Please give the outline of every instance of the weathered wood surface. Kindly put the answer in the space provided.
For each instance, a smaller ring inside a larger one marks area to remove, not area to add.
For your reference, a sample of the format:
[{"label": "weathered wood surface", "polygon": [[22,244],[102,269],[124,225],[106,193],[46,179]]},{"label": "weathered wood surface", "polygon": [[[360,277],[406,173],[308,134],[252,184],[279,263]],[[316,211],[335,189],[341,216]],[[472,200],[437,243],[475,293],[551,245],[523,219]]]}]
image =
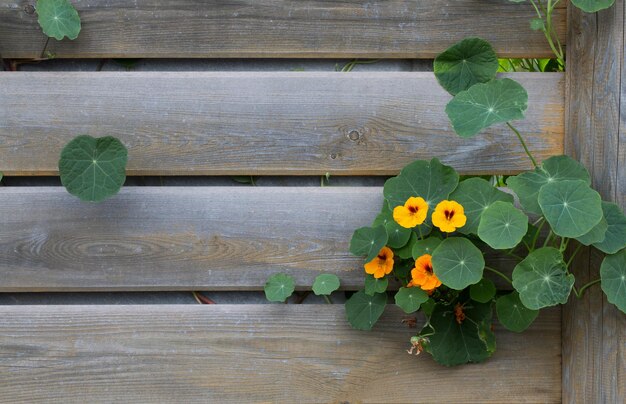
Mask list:
[{"label": "weathered wood surface", "polygon": [[[395,175],[405,165],[419,158],[429,159],[435,156],[465,173],[512,173],[530,168],[530,164],[514,135],[503,125],[498,125],[471,139],[460,138],[452,130],[444,110],[451,97],[437,83],[432,73],[383,72],[379,73],[310,73],[306,72],[248,73],[70,73],[9,73],[0,75],[0,169],[6,175],[56,175],[59,154],[65,143],[78,134],[97,136],[111,135],[119,137],[129,148],[128,175],[324,175]],[[522,73],[508,75],[522,83],[529,91],[529,108],[526,119],[517,123],[538,160],[563,152],[564,75]]]},{"label": "weathered wood surface", "polygon": [[[345,290],[363,288],[363,260],[348,253],[350,237],[356,228],[369,225],[382,206],[382,189],[377,187],[279,187],[129,187],[113,198],[100,204],[83,203],[59,187],[0,188],[0,292],[68,291],[215,290],[260,290],[271,273],[284,272],[294,275],[299,289],[310,289],[316,275],[323,272],[337,273]],[[512,266],[509,259],[493,263],[510,271]]]},{"label": "weathered wood surface", "polygon": [[[605,199],[615,201],[626,210],[626,64],[624,60],[624,32],[625,10],[623,0],[617,0],[614,7],[597,14],[585,14],[572,7],[569,12],[568,58],[567,69],[566,152],[578,159],[591,171],[593,185]],[[598,285],[589,289],[582,300],[572,297],[563,312],[563,401],[569,403],[587,402],[612,403],[623,402],[626,395],[626,316],[607,301]],[[586,250],[575,262],[574,271],[579,286],[599,277],[599,268],[603,256],[596,251]]]},{"label": "weathered wood surface", "polygon": [[435,395],[437,402],[501,402],[507,396],[529,402],[560,403],[560,310],[545,310],[529,330],[522,334],[509,333],[497,326],[498,349],[492,358],[481,364],[449,368],[438,365],[424,353],[418,357],[408,355],[409,337],[417,332],[400,323],[407,316],[395,307],[390,307],[372,332],[352,330],[346,322],[343,307],[323,305],[222,305],[200,306],[178,305],[139,306],[0,306],[0,396],[8,402],[101,402],[315,402],[432,402]]},{"label": "weathered wood surface", "polygon": [[[455,42],[469,36],[481,36],[493,43],[502,57],[548,57],[552,54],[541,33],[530,29],[529,20],[536,16],[530,4],[516,4],[506,1],[456,0],[386,0],[368,1],[358,0],[336,1],[310,0],[241,0],[236,2],[189,0],[138,0],[131,2],[120,0],[84,0],[75,3],[82,20],[82,30],[77,40],[51,41],[46,48],[58,57],[102,58],[119,57],[237,57],[300,57],[431,58]],[[0,54],[8,58],[31,58],[40,56],[46,40],[37,23],[37,17],[32,8],[35,0],[15,0],[0,2]],[[565,11],[563,6],[556,12],[555,22],[561,37],[565,36]]]}]

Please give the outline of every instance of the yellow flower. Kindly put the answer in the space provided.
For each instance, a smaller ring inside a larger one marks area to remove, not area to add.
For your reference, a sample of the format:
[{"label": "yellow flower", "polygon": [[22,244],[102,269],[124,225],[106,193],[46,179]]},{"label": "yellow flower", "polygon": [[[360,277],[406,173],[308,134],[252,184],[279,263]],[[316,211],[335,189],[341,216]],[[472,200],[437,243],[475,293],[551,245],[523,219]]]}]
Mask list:
[{"label": "yellow flower", "polygon": [[426,291],[431,291],[438,287],[442,284],[433,272],[431,260],[431,255],[425,254],[417,258],[415,266],[411,271],[412,279],[408,285],[409,287],[414,286],[419,286]]},{"label": "yellow flower", "polygon": [[423,223],[427,217],[428,205],[424,199],[420,197],[411,197],[405,202],[404,206],[398,206],[393,209],[393,219],[401,226],[405,228],[412,228]]},{"label": "yellow flower", "polygon": [[374,278],[381,278],[388,274],[393,270],[394,260],[394,256],[393,251],[389,248],[385,246],[380,251],[376,257],[371,261],[365,264],[365,272],[374,276]]},{"label": "yellow flower", "polygon": [[467,218],[464,214],[464,207],[455,201],[444,200],[437,205],[432,215],[432,221],[433,225],[439,228],[443,232],[453,232],[458,228],[463,227],[466,223]]}]

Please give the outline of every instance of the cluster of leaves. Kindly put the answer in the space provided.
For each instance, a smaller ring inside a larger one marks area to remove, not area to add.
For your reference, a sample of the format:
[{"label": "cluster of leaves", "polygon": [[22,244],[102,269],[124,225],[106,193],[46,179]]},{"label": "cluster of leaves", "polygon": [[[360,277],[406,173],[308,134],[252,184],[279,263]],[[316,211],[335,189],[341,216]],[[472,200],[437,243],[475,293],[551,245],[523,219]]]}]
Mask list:
[{"label": "cluster of leaves", "polygon": [[[590,175],[581,164],[566,156],[554,156],[537,165],[520,134],[509,121],[524,118],[528,97],[526,90],[514,80],[497,78],[498,59],[490,44],[478,38],[471,38],[460,42],[438,56],[435,62],[435,74],[439,82],[453,97],[447,106],[446,111],[455,130],[461,137],[471,137],[492,124],[506,123],[518,137],[535,166],[534,170],[507,178],[508,192],[498,189],[482,178],[469,178],[459,181],[458,172],[436,160],[413,162],[385,183],[383,208],[371,226],[357,229],[351,241],[351,253],[365,257],[365,263],[374,260],[385,245],[394,252],[393,272],[378,280],[367,274],[364,290],[357,292],[346,303],[347,320],[357,329],[371,329],[386,308],[389,279],[401,285],[394,302],[407,313],[421,311],[427,316],[425,326],[412,341],[415,347],[430,353],[437,362],[448,366],[485,360],[495,351],[495,338],[491,326],[494,308],[500,323],[510,331],[521,332],[530,326],[542,308],[565,303],[572,292],[579,296],[590,284],[576,290],[574,276],[568,269],[580,246],[592,246],[607,254],[600,268],[601,286],[609,301],[626,313],[626,218],[618,205],[602,201],[600,195],[590,187]],[[414,228],[404,228],[395,221],[392,212],[412,197],[422,197],[431,210],[442,200],[453,200],[463,206],[468,221],[454,233],[442,233],[434,227],[430,218]],[[432,255],[432,271],[443,285],[433,290],[424,291],[410,283],[410,272],[417,258],[425,254]],[[484,251],[489,249],[499,251],[517,259],[511,278],[485,262]],[[497,275],[510,285],[503,290],[498,290],[486,273]],[[516,194],[522,209],[516,207],[516,201],[510,192]],[[579,244],[577,249],[566,248],[572,244]]]}]

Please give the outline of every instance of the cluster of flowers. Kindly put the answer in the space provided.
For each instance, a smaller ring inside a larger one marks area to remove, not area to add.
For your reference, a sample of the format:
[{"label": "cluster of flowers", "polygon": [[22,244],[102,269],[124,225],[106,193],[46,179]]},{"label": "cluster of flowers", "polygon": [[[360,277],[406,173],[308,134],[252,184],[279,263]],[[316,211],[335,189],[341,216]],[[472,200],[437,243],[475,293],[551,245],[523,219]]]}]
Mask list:
[{"label": "cluster of flowers", "polygon": [[[467,220],[463,206],[455,201],[443,200],[436,206],[431,218],[432,224],[445,233],[451,233],[464,226]],[[413,228],[422,224],[427,220],[429,206],[422,197],[410,197],[403,206],[396,206],[393,211],[393,219],[399,225],[405,228]],[[430,293],[442,284],[432,270],[431,254],[424,254],[416,259],[415,266],[411,271],[411,280],[407,287],[418,287]],[[365,264],[365,272],[377,278],[382,278],[393,270],[394,262],[394,253],[389,247],[385,246],[372,261]]]}]

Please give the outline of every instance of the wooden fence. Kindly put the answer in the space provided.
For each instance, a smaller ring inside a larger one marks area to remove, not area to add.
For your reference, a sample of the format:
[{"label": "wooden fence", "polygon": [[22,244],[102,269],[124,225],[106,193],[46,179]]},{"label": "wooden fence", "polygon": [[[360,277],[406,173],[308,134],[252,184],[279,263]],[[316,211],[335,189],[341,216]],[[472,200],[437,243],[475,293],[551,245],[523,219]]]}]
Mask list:
[{"label": "wooden fence", "polygon": [[[342,307],[313,305],[0,306],[0,398],[9,401],[120,401],[475,402],[617,402],[625,396],[625,319],[594,290],[582,301],[543,311],[530,330],[520,335],[498,329],[498,352],[486,363],[447,369],[422,356],[418,360],[402,351],[413,331],[401,323],[402,312],[390,308],[373,332],[354,331],[347,325]],[[57,176],[56,163],[63,144],[77,134],[118,136],[129,148],[129,175],[169,176],[190,175],[392,175],[413,159],[438,156],[465,174],[511,174],[529,168],[519,145],[498,126],[468,141],[454,135],[443,112],[448,98],[430,73],[175,72],[4,72],[0,74],[0,170],[8,176]],[[358,288],[362,281],[360,260],[347,253],[351,231],[368,223],[382,204],[382,193],[379,187],[128,187],[103,204],[83,204],[59,187],[0,187],[0,292],[261,290],[269,273],[288,272],[296,278],[298,289],[306,289],[321,270],[338,274],[346,291]],[[50,42],[49,49],[59,58],[300,58],[430,58],[465,36],[479,36],[491,41],[501,55],[511,57],[545,57],[551,54],[541,34],[527,29],[532,7],[505,1],[455,0],[323,1],[319,0],[161,1],[75,0],[84,27],[77,41]],[[619,0],[611,10],[588,16],[562,6],[555,19],[568,53],[568,73],[532,74],[512,73],[530,92],[528,119],[519,125],[539,159],[565,152],[581,160],[593,172],[594,184],[607,197],[626,207],[626,140],[621,98],[626,93],[624,57],[624,1]],[[38,57],[45,42],[28,1],[5,1],[0,4],[0,55],[5,59]],[[578,261],[577,276],[584,277],[597,270],[597,257],[586,255]]]}]

